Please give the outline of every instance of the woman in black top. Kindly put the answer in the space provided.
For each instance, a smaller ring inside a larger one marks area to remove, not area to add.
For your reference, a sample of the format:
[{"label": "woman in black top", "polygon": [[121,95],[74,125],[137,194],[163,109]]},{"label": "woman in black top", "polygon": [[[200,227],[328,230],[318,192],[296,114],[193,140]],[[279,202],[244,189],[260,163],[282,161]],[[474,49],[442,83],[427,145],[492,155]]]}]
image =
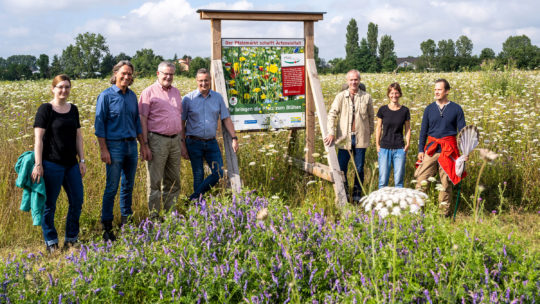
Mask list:
[{"label": "woman in black top", "polygon": [[47,197],[41,225],[48,252],[52,252],[58,249],[58,236],[54,224],[54,216],[56,208],[56,202],[62,185],[67,195],[69,204],[66,222],[66,227],[64,243],[64,249],[77,244],[79,229],[79,222],[83,201],[83,189],[82,178],[85,174],[86,170],[84,155],[82,134],[80,128],[79,113],[76,106],[67,102],[71,87],[71,83],[68,75],[58,75],[53,80],[51,89],[54,97],[50,103],[45,103],[40,106],[35,117],[34,127],[35,141],[34,146],[35,164],[32,174],[32,180],[39,181],[40,177],[44,179]]},{"label": "woman in black top", "polygon": [[[379,189],[388,185],[390,168],[393,164],[395,187],[403,187],[406,157],[406,153],[409,149],[411,132],[410,127],[410,113],[408,108],[400,104],[399,100],[402,95],[401,89],[399,83],[393,83],[388,87],[387,94],[390,100],[389,104],[381,107],[378,111],[377,116],[376,139],[379,167]],[[402,132],[405,131],[405,140]]]}]

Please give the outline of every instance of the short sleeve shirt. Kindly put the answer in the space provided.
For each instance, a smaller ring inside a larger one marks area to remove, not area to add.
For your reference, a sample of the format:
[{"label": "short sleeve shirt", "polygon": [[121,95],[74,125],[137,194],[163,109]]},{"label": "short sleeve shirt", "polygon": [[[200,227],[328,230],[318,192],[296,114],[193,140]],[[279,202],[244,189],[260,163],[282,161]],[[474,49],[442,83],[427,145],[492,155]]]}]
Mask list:
[{"label": "short sleeve shirt", "polygon": [[407,107],[402,105],[400,109],[394,111],[389,109],[388,105],[380,107],[377,113],[378,118],[382,119],[382,134],[380,144],[381,148],[390,149],[399,149],[404,148],[405,144],[404,142],[403,129],[406,121],[410,121],[410,112]]},{"label": "short sleeve shirt", "polygon": [[42,159],[68,167],[77,164],[77,154],[76,143],[77,129],[80,128],[79,112],[76,106],[72,104],[68,113],[59,113],[55,111],[50,103],[45,103],[39,107],[35,117],[34,128],[36,127],[45,129],[45,133],[43,139],[43,146]]},{"label": "short sleeve shirt", "polygon": [[157,82],[143,90],[140,96],[139,103],[139,114],[147,117],[148,131],[166,135],[176,135],[182,131],[181,113],[182,111],[182,98],[178,89],[174,87],[163,88],[162,85]]},{"label": "short sleeve shirt", "polygon": [[186,136],[195,136],[206,139],[212,138],[216,136],[217,124],[220,119],[222,120],[228,118],[230,115],[221,95],[217,92],[210,90],[209,94],[204,98],[198,89],[189,93],[182,99],[182,120],[186,121]]}]

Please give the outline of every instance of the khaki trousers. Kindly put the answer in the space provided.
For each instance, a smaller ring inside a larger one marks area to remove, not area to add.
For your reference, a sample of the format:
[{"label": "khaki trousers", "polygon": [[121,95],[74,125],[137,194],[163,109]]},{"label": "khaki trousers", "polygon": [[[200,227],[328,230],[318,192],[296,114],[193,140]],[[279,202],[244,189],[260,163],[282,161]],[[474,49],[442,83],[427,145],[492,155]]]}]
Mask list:
[{"label": "khaki trousers", "polygon": [[439,192],[439,198],[438,196],[439,203],[447,203],[445,204],[441,204],[440,208],[446,209],[450,206],[451,202],[452,192],[452,183],[445,171],[443,169],[438,163],[438,160],[440,153],[436,153],[432,156],[427,155],[427,152],[424,156],[422,163],[416,170],[414,176],[417,180],[416,187],[417,190],[424,190],[425,192],[425,187],[422,188],[421,181],[426,180],[430,177],[435,176],[438,170],[443,190]]},{"label": "khaki trousers", "polygon": [[161,209],[161,202],[163,199],[164,209],[168,212],[176,202],[180,193],[180,176],[181,150],[180,137],[170,138],[148,132],[148,141],[149,147],[152,153],[152,160],[147,162],[147,186],[148,204],[150,215],[155,215],[159,213]]}]

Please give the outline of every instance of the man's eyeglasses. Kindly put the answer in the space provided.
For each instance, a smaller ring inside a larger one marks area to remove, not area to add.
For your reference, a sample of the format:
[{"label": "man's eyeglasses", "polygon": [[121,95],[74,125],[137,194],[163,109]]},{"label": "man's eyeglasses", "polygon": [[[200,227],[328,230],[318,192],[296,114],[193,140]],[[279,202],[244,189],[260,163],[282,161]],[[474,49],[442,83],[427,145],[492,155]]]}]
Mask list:
[{"label": "man's eyeglasses", "polygon": [[174,73],[167,73],[160,71],[158,71],[166,76],[168,76],[173,77],[174,75]]}]

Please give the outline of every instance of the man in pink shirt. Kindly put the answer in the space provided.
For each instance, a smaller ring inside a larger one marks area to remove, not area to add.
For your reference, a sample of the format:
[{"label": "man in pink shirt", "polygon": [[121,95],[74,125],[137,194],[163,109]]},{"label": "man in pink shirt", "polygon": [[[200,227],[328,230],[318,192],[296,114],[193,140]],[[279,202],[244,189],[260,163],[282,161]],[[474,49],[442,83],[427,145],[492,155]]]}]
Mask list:
[{"label": "man in pink shirt", "polygon": [[158,219],[162,200],[165,211],[169,211],[176,202],[180,192],[180,167],[181,157],[187,158],[187,150],[185,146],[181,116],[182,108],[182,97],[178,89],[172,86],[175,69],[175,64],[165,61],[159,64],[157,72],[157,82],[143,90],[140,96],[139,105],[139,110],[144,142],[143,149],[146,149],[147,161],[147,189],[149,213],[151,218]]}]

